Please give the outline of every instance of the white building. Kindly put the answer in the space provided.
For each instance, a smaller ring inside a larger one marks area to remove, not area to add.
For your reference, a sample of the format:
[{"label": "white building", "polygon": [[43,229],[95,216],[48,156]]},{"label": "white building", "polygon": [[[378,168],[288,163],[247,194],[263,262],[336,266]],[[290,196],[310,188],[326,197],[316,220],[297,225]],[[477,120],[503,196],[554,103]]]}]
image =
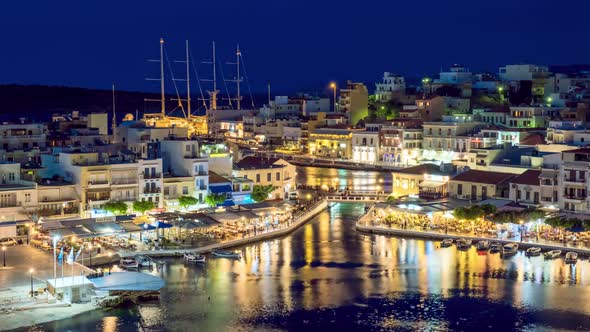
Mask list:
[{"label": "white building", "polygon": [[499,68],[499,77],[501,81],[531,81],[536,78],[540,76],[547,76],[549,73],[548,67],[544,66],[540,66],[529,64],[523,64],[519,65],[508,65]]},{"label": "white building", "polygon": [[406,85],[404,77],[400,75],[394,74],[389,72],[385,72],[383,78],[382,83],[376,83],[376,91],[375,89],[376,100],[381,101],[387,101],[391,100],[394,93],[398,93],[405,94]]},{"label": "white building", "polygon": [[18,226],[30,221],[29,214],[36,210],[38,200],[37,195],[37,183],[20,180],[20,164],[16,163],[12,163],[0,162],[0,238],[9,237],[17,235],[17,226]]},{"label": "white building", "polygon": [[378,131],[356,131],[352,133],[352,160],[358,162],[366,162],[373,163],[379,160],[380,136]]}]

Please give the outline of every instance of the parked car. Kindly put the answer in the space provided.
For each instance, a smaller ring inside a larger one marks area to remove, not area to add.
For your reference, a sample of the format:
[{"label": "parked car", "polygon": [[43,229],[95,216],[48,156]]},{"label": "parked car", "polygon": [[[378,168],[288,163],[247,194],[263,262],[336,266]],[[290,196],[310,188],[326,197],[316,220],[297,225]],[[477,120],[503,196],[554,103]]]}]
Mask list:
[{"label": "parked car", "polygon": [[18,244],[18,242],[13,238],[5,238],[0,240],[0,246],[14,246]]}]

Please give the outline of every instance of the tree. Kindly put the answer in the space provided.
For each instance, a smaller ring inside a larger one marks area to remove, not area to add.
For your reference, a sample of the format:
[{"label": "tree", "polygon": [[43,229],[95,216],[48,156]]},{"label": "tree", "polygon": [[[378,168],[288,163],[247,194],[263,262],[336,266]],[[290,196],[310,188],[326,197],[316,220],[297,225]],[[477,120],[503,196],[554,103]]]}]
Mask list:
[{"label": "tree", "polygon": [[142,213],[140,214],[144,214],[145,212],[150,210],[154,208],[155,206],[153,202],[149,201],[134,201],[133,204],[133,210]]},{"label": "tree", "polygon": [[221,204],[226,200],[226,196],[222,194],[217,194],[211,193],[213,194],[210,194],[205,197],[205,201],[208,205],[212,207],[216,207],[217,205]]},{"label": "tree", "polygon": [[178,202],[180,206],[186,210],[190,206],[195,205],[199,202],[198,199],[192,196],[182,196],[178,198]]},{"label": "tree", "polygon": [[259,202],[264,201],[269,198],[269,195],[277,188],[276,186],[268,185],[256,185],[253,187],[253,191],[251,196],[254,201]]},{"label": "tree", "polygon": [[128,208],[127,204],[123,202],[115,201],[110,201],[106,203],[105,203],[103,207],[104,210],[113,214],[114,215],[120,215],[126,213]]}]

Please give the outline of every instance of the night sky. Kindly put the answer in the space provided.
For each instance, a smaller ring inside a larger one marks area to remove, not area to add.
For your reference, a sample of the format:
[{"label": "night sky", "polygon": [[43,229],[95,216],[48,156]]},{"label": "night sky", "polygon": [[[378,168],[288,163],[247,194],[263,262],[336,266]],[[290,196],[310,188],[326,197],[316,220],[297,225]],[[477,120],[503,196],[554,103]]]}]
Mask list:
[{"label": "night sky", "polygon": [[[265,91],[267,82],[271,82],[274,92],[319,91],[331,80],[344,81],[348,79],[370,83],[369,89],[385,70],[411,77],[431,75],[454,63],[464,63],[474,71],[497,71],[497,66],[508,63],[569,64],[590,62],[587,15],[590,11],[590,1],[510,0],[331,1],[240,0],[224,1],[95,1],[93,5],[86,1],[12,1],[3,3],[0,13],[0,27],[2,31],[2,46],[0,54],[0,83],[42,84],[76,86],[109,89],[113,80],[121,90],[158,90],[157,82],[145,82],[144,77],[156,77],[159,73],[157,64],[146,62],[147,58],[158,58],[158,39],[164,36],[170,60],[184,57],[184,40],[189,39],[195,60],[209,57],[211,40],[217,41],[219,61],[233,60],[235,44],[240,42],[252,90]],[[200,76],[209,76],[208,67],[198,65]],[[226,77],[233,76],[233,67],[224,66]],[[176,63],[176,75],[180,76],[184,67]]]}]

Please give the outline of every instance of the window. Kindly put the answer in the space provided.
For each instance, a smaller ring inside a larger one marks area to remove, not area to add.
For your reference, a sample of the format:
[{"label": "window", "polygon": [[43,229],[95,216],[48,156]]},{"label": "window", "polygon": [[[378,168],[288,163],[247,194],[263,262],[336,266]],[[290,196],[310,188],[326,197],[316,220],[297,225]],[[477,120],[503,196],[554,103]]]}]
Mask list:
[{"label": "window", "polygon": [[268,173],[267,174],[267,181],[270,182],[272,181],[272,177],[270,172]]},{"label": "window", "polygon": [[259,183],[260,183],[260,174],[256,174],[256,182]]},{"label": "window", "polygon": [[276,181],[280,181],[280,172],[276,172]]},{"label": "window", "polygon": [[182,189],[182,193],[183,195],[187,195],[188,193],[188,186],[183,186]]},{"label": "window", "polygon": [[521,190],[517,190],[517,199],[521,199]]},{"label": "window", "polygon": [[463,189],[462,184],[458,184],[457,187],[457,193],[458,195],[462,195],[463,190],[461,189]]},{"label": "window", "polygon": [[15,181],[15,173],[10,173],[8,174],[9,176],[9,181]]},{"label": "window", "polygon": [[526,191],[525,195],[525,199],[526,201],[530,201],[530,191]]},{"label": "window", "polygon": [[190,146],[189,145],[185,145],[185,150],[186,152],[190,152]]},{"label": "window", "polygon": [[25,196],[25,202],[31,202],[31,195],[30,193],[26,193]]}]

